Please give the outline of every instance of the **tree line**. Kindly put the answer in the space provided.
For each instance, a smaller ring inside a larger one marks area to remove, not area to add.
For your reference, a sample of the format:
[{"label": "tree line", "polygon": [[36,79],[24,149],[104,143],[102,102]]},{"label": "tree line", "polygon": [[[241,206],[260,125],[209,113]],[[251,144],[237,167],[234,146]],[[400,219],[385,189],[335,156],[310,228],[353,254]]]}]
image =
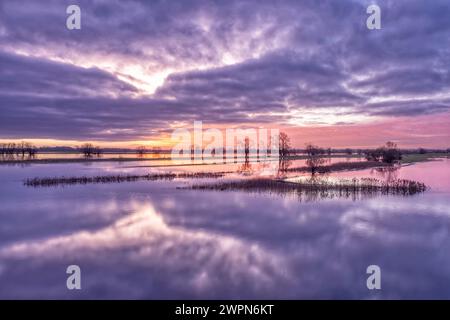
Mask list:
[{"label": "tree line", "polygon": [[79,150],[85,157],[100,156],[102,153],[102,151],[100,147],[99,146],[95,146],[91,143],[84,143],[79,149]]},{"label": "tree line", "polygon": [[[373,150],[368,150],[364,152],[365,157],[367,161],[373,161],[386,163],[391,164],[398,162],[402,159],[402,153],[398,147],[396,143],[389,141],[385,145],[380,147]],[[310,169],[313,176],[319,169],[319,168],[325,164],[326,160],[323,156],[327,154],[330,155],[331,153],[330,149],[324,149],[312,144],[313,143],[307,143],[304,152],[306,155],[306,164]],[[346,149],[346,154],[350,155],[354,152],[350,149]]]},{"label": "tree line", "polygon": [[8,155],[12,156],[15,155],[25,157],[25,155],[32,156],[33,156],[37,153],[37,149],[33,144],[28,142],[22,141],[23,142],[15,143],[11,142],[7,143],[1,143],[0,146],[0,154],[3,155]]}]

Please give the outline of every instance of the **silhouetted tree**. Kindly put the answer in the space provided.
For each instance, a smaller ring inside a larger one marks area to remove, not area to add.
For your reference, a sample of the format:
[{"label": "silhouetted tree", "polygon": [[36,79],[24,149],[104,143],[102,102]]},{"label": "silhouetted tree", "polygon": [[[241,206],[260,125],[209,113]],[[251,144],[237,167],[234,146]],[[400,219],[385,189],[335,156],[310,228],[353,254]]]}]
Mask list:
[{"label": "silhouetted tree", "polygon": [[244,145],[245,161],[247,162],[249,161],[250,147],[250,139],[247,137],[245,137]]},{"label": "silhouetted tree", "polygon": [[25,142],[24,146],[25,152],[26,153],[31,157],[35,155],[37,152],[37,148],[32,144],[28,142]]},{"label": "silhouetted tree", "polygon": [[422,148],[419,148],[418,152],[420,153],[418,154],[426,154],[427,153],[426,149]]},{"label": "silhouetted tree", "polygon": [[381,161],[382,157],[382,149],[380,148],[378,148],[374,150],[369,150],[367,151],[365,156],[368,161]]},{"label": "silhouetted tree", "polygon": [[94,146],[94,145],[90,143],[86,143],[81,146],[81,152],[83,153],[85,157],[91,157],[94,155],[100,156],[101,152],[101,150],[98,146]]},{"label": "silhouetted tree", "polygon": [[402,159],[401,151],[397,148],[397,144],[389,141],[383,149],[383,154],[382,161],[386,163],[394,163],[392,162],[398,161]]},{"label": "silhouetted tree", "polygon": [[370,161],[381,161],[387,163],[393,163],[402,159],[402,156],[400,151],[397,147],[396,143],[388,141],[385,146],[378,148],[377,149],[368,151],[366,155],[366,159]]},{"label": "silhouetted tree", "polygon": [[21,154],[23,158],[25,156],[26,150],[26,143],[23,141],[21,141],[21,142],[17,144],[16,150],[16,154],[19,155]]},{"label": "silhouetted tree", "polygon": [[94,147],[94,153],[92,153],[98,157],[100,157],[100,156],[102,153],[102,151],[100,147],[99,146],[95,146],[97,147]]},{"label": "silhouetted tree", "polygon": [[147,152],[147,148],[144,146],[139,146],[138,148],[137,146],[136,153],[141,157]]},{"label": "silhouetted tree", "polygon": [[17,143],[4,143],[0,145],[0,154],[5,155],[13,156],[15,155],[25,157],[25,155],[32,156],[34,156],[37,152],[37,148],[32,144],[28,142],[22,141],[22,142],[15,144]]},{"label": "silhouetted tree", "polygon": [[289,168],[291,166],[292,162],[286,158],[279,158],[278,163],[278,167],[277,178],[280,179],[285,178]]},{"label": "silhouetted tree", "polygon": [[290,154],[291,148],[290,139],[289,137],[286,133],[282,132],[281,131],[279,138],[279,154],[280,158],[284,158],[288,156]]},{"label": "silhouetted tree", "polygon": [[310,143],[306,144],[305,152],[307,156],[306,165],[310,168],[311,172],[313,176],[318,170],[325,162],[326,160],[320,155],[324,154],[324,150]]},{"label": "silhouetted tree", "polygon": [[[250,141],[249,137],[245,137],[244,141],[239,142],[239,148],[240,150],[244,149],[244,162],[243,164],[238,166],[237,171],[239,173],[247,175],[252,173],[253,171],[252,166],[250,162]],[[237,155],[237,151],[236,149],[236,153]]]},{"label": "silhouetted tree", "polygon": [[6,143],[5,146],[5,153],[8,154],[13,155],[16,151],[16,144],[14,143]]},{"label": "silhouetted tree", "polygon": [[16,144],[14,143],[8,143],[6,147],[7,153],[7,154],[12,155],[15,153],[16,153]]}]

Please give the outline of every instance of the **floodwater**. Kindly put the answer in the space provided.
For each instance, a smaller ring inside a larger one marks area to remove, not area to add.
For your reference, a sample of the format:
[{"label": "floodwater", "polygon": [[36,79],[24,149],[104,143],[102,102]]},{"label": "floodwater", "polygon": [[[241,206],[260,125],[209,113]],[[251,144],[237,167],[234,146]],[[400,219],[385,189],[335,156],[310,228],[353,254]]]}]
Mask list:
[{"label": "floodwater", "polygon": [[[41,299],[113,299],[117,298],[134,299],[345,299],[450,298],[450,160],[417,163],[389,172],[372,169],[331,174],[337,177],[375,177],[379,179],[405,178],[424,182],[431,188],[424,193],[412,196],[378,196],[357,200],[341,198],[306,201],[295,197],[261,193],[206,191],[176,189],[194,182],[190,180],[154,181],[31,188],[23,185],[23,179],[38,177],[123,174],[156,172],[175,169],[142,167],[143,162],[111,162],[56,164],[0,165],[0,298]],[[66,267],[77,264],[81,269],[81,290],[67,290],[66,285]],[[370,264],[381,267],[381,290],[368,290],[366,269]],[[195,168],[179,167],[185,170]]]}]

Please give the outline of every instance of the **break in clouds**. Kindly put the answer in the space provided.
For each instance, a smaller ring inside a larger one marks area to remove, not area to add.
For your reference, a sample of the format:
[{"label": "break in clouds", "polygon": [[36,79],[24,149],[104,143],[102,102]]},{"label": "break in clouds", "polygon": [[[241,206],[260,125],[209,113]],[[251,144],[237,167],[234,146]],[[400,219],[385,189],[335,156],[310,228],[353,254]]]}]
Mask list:
[{"label": "break in clouds", "polygon": [[[354,1],[187,1],[76,1],[81,9],[82,30],[67,30],[66,25],[66,8],[74,1],[19,1],[5,0],[0,2],[0,138],[37,138],[115,140],[135,140],[157,135],[170,129],[171,124],[182,125],[197,120],[213,124],[264,123],[283,125],[338,124],[350,118],[353,123],[386,117],[415,116],[448,112],[450,108],[450,4],[448,0]],[[366,26],[366,7],[373,3],[379,4],[382,11],[382,29],[369,31]],[[308,115],[323,115],[321,122],[312,121]]]}]

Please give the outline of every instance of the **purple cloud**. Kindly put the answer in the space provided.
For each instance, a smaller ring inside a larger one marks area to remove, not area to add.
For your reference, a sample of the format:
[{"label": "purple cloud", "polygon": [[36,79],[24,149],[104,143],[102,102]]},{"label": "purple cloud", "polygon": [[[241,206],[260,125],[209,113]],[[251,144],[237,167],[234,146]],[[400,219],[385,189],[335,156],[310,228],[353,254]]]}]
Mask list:
[{"label": "purple cloud", "polygon": [[175,121],[187,123],[197,120],[213,123],[263,122],[285,124],[295,115],[319,112],[334,116],[338,125],[340,114],[352,115],[356,122],[359,117],[386,116],[413,116],[450,111],[450,97],[447,92],[450,82],[450,8],[445,0],[384,1],[379,3],[382,10],[382,30],[371,31],[366,28],[366,1],[283,1],[275,3],[271,1],[78,1],[82,11],[82,30],[72,31],[65,29],[65,8],[72,2],[48,0],[44,2],[28,1],[23,2],[1,1],[0,9],[0,138],[44,138],[67,139],[124,140],[142,139],[169,130],[169,124]]}]

